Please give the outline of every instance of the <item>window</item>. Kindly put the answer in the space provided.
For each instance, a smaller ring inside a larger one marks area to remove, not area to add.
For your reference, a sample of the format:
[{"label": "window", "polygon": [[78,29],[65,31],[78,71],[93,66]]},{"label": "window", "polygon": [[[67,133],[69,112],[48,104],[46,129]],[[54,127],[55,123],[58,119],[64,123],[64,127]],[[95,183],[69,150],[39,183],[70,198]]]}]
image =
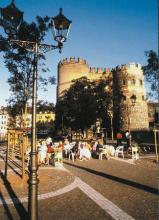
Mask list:
[{"label": "window", "polygon": [[142,86],[143,85],[143,81],[141,79],[140,81],[140,85]]},{"label": "window", "polygon": [[143,102],[145,99],[143,95],[142,98]]},{"label": "window", "polygon": [[123,85],[126,85],[126,82],[124,78],[123,83]]}]

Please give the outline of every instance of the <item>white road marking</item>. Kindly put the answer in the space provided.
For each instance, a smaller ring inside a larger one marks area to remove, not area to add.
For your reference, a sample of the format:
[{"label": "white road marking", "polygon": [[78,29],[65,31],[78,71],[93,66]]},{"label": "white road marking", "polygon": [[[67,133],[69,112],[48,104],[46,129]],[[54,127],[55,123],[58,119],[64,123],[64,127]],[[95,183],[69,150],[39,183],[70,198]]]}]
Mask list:
[{"label": "white road marking", "polygon": [[[69,185],[62,188],[56,191],[46,193],[38,195],[38,200],[41,200],[50,198],[61,195],[62,194],[66,193],[70,191],[71,191],[77,187],[77,185],[75,181]],[[0,205],[5,204],[14,204],[28,202],[28,197],[21,197],[23,198],[19,198],[5,199],[4,197],[3,201],[0,197]]]},{"label": "white road marking", "polygon": [[90,198],[98,205],[104,210],[111,216],[116,220],[134,220],[134,218],[133,218],[117,206],[113,203],[107,199],[102,195],[87,184],[77,177],[76,178],[75,180],[79,188]]},{"label": "white road marking", "polygon": [[[134,218],[133,218],[117,206],[98,192],[91,187],[80,179],[81,178],[76,177],[74,182],[67,186],[60,189],[56,191],[46,193],[38,195],[38,200],[40,200],[52,198],[56,196],[58,196],[71,191],[77,187],[99,206],[104,210],[111,216],[116,220],[134,220]],[[3,201],[0,197],[0,205],[5,204],[12,204],[23,203],[28,202],[28,197],[23,197],[21,198],[3,199]]]},{"label": "white road marking", "polygon": [[[94,189],[83,181],[78,177],[75,177],[75,180],[69,185],[62,188],[58,190],[42,194],[38,195],[38,200],[42,200],[52,198],[63,194],[71,191],[76,188],[78,188],[84,193],[94,202],[107,213],[113,218],[116,220],[134,220],[134,218],[129,215],[121,209],[116,205],[106,198],[101,194]],[[24,196],[26,197],[16,198],[0,198],[0,205],[7,204],[12,204],[23,203],[28,202],[28,196]],[[59,171],[59,168],[51,167],[40,167],[40,170],[51,169],[58,169]],[[70,173],[66,168],[60,168],[60,170],[64,170]],[[11,172],[14,170],[10,169],[7,171]],[[123,161],[123,160],[118,158],[119,160]],[[4,172],[4,170],[1,170],[1,172]],[[20,169],[15,169],[18,170]]]}]

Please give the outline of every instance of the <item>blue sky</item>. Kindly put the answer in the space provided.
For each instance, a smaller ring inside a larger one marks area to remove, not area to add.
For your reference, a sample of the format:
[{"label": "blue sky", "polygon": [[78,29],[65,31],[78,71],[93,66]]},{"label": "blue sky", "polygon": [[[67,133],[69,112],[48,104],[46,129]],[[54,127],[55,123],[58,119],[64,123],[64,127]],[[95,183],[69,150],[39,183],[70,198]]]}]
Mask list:
[{"label": "blue sky", "polygon": [[[74,57],[78,58],[78,57],[86,59],[89,65],[93,67],[112,67],[123,64],[127,64],[131,62],[141,63],[142,65],[146,64],[146,58],[144,52],[151,49],[157,51],[157,0],[44,0],[15,0],[15,3],[20,10],[24,12],[24,19],[29,22],[34,20],[36,15],[45,16],[45,15],[52,16],[57,15],[60,7],[62,7],[65,16],[72,20],[72,28],[71,28],[68,40],[65,44],[62,54],[60,54],[56,51],[47,53],[47,65],[49,66],[52,75],[57,76],[57,65],[60,60],[64,58]],[[3,59],[0,59],[0,69],[1,67],[0,82],[1,86],[0,93],[0,105],[6,105],[5,99],[9,98],[9,88],[6,82],[9,75],[3,64]],[[48,92],[43,92],[40,88],[38,92],[38,98],[50,101],[55,103],[56,99],[56,86],[48,86]],[[11,2],[8,0],[0,0],[0,7],[4,7]],[[49,33],[46,43],[53,44],[55,43],[52,38],[51,33]]]}]

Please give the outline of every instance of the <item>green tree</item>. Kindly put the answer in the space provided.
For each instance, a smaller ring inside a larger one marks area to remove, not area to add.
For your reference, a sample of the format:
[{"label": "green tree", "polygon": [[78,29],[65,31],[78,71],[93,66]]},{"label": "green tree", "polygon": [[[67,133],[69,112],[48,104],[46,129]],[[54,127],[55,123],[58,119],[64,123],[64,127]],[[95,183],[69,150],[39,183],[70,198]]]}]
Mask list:
[{"label": "green tree", "polygon": [[37,111],[40,112],[45,112],[46,111],[51,112],[55,112],[55,108],[54,104],[47,101],[39,100],[37,103]]},{"label": "green tree", "polygon": [[[107,119],[106,118],[108,114],[108,109],[109,109],[111,105],[112,95],[112,91],[110,81],[110,79],[103,79],[96,81],[91,81],[86,78],[87,77],[82,77],[82,78],[75,80],[69,89],[69,90],[65,91],[63,96],[59,99],[56,105],[56,126],[57,128],[60,124],[62,128],[63,126],[70,127],[74,130],[77,131],[79,128],[83,131],[91,127],[91,125],[95,124],[97,118],[101,118],[103,121]],[[106,89],[107,86],[109,86],[109,90]]]},{"label": "green tree", "polygon": [[[0,34],[0,50],[4,55],[4,62],[11,76],[7,79],[10,86],[11,96],[8,101],[10,109],[16,105],[17,109],[16,113],[25,115],[27,111],[27,104],[30,98],[31,98],[32,90],[33,67],[34,65],[33,53],[30,49],[29,46],[24,48],[17,45],[17,44],[6,41],[4,37]],[[18,35],[19,40],[36,42],[36,39],[39,43],[43,43],[47,32],[49,29],[49,25],[50,17],[44,17],[44,18],[37,16],[35,22],[30,23],[30,24],[24,21],[21,25]],[[44,53],[39,53],[38,56],[39,65],[39,69],[41,73],[45,73],[50,70],[45,66],[45,57]],[[42,76],[39,76],[39,80],[43,86],[47,86],[48,80]],[[49,78],[50,81],[54,81],[53,79]],[[12,109],[9,113],[13,113]],[[15,113],[11,116],[15,116]]]},{"label": "green tree", "polygon": [[156,52],[155,52],[151,50],[150,51],[146,51],[145,54],[147,58],[147,65],[143,67],[144,73],[146,77],[147,82],[150,84],[150,89],[151,89],[148,95],[149,95],[150,98],[156,100],[158,99],[158,103],[159,101],[159,59]]},{"label": "green tree", "polygon": [[[55,129],[54,127],[55,124],[53,120],[49,120],[51,119],[51,116],[50,115],[46,115],[46,117],[45,115],[46,121],[40,122],[40,121],[36,123],[37,130],[40,134],[40,132],[45,132],[50,135],[52,135]],[[48,112],[53,113],[55,112],[55,108],[54,104],[47,101],[39,100],[37,103],[37,111],[38,113],[42,112],[43,113]]]}]

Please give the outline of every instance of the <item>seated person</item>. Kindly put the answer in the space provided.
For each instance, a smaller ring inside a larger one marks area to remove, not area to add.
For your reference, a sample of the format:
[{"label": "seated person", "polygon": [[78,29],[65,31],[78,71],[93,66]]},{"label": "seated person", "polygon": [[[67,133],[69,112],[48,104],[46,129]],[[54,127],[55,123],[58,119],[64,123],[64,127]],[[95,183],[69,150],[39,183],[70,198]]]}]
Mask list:
[{"label": "seated person", "polygon": [[71,151],[74,155],[74,156],[77,160],[78,154],[78,145],[76,143],[71,149]]},{"label": "seated person", "polygon": [[80,155],[79,159],[82,160],[90,160],[91,156],[91,154],[90,150],[86,147],[86,143],[84,142],[80,144],[80,149],[79,147]]},{"label": "seated person", "polygon": [[103,144],[101,139],[98,139],[96,148],[96,152],[99,153],[101,152],[103,148]]},{"label": "seated person", "polygon": [[53,148],[52,142],[48,145],[47,146],[47,151],[46,158],[46,162],[49,166],[49,164],[51,157],[54,153],[54,146]]},{"label": "seated person", "polygon": [[46,145],[49,146],[50,144],[51,142],[52,144],[52,138],[50,137],[48,137],[45,142],[46,142]]},{"label": "seated person", "polygon": [[70,144],[68,140],[69,139],[65,139],[63,144],[64,152],[64,153],[66,156],[67,157],[69,152],[71,148]]},{"label": "seated person", "polygon": [[42,141],[41,145],[38,146],[38,163],[41,164],[45,164],[46,163],[45,159],[46,161],[47,147],[46,142],[44,141]]}]

